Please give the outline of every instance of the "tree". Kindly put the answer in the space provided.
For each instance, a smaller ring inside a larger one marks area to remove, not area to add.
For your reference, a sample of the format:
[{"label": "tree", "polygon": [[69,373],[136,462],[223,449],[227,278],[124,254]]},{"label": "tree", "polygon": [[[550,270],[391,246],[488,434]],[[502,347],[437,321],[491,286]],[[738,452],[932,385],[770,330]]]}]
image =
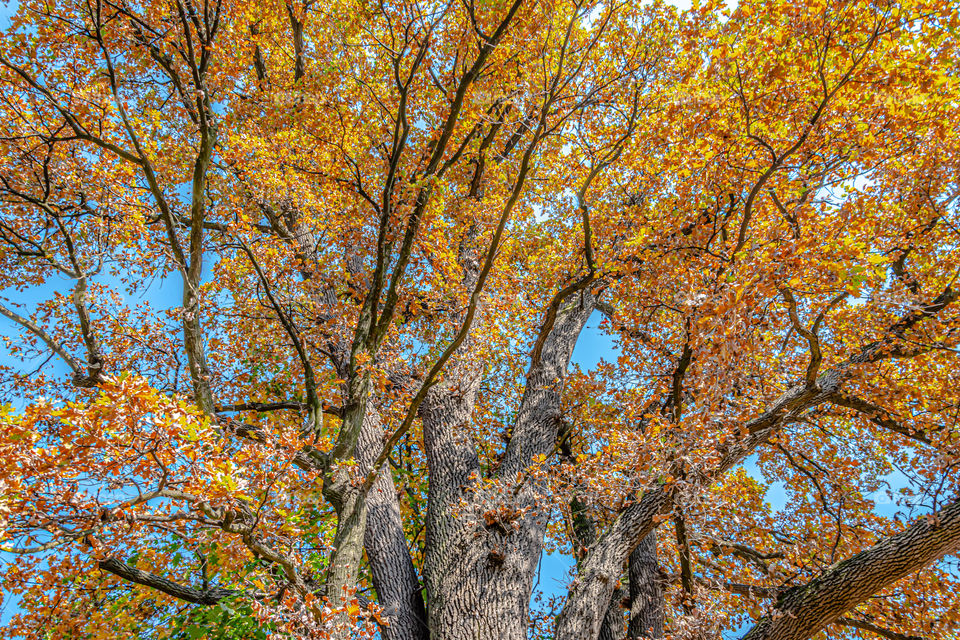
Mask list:
[{"label": "tree", "polygon": [[[19,331],[7,344],[13,356],[50,358],[38,368],[5,366],[3,419],[0,511],[7,591],[21,598],[6,633],[30,637],[343,637],[377,633],[385,639],[712,637],[742,627],[748,639],[952,637],[958,627],[957,574],[944,559],[960,548],[957,276],[960,272],[957,6],[927,1],[706,3],[683,13],[667,4],[574,0],[411,1],[21,0],[0,55],[1,312]],[[531,594],[544,551],[570,554],[577,562],[567,595],[531,609]],[[599,313],[621,356],[586,373],[569,363],[587,320]],[[174,308],[142,297],[157,280],[183,291]],[[894,473],[903,512],[876,508]],[[784,481],[790,501],[774,511],[764,497],[775,481]],[[34,306],[17,299],[24,291],[46,296]]]}]

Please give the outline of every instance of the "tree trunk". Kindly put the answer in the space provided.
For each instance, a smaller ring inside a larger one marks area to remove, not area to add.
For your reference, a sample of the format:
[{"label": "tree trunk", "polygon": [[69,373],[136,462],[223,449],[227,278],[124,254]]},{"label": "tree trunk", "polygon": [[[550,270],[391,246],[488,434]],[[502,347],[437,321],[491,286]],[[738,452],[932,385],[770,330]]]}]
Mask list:
[{"label": "tree trunk", "polygon": [[624,616],[623,601],[626,596],[626,592],[622,587],[615,590],[602,623],[598,640],[624,640],[627,632],[627,626]]},{"label": "tree trunk", "polygon": [[663,623],[663,586],[658,564],[656,530],[652,530],[630,555],[628,565],[629,571],[630,615],[628,630],[628,637],[632,639],[639,638],[659,639],[663,637],[664,632]]},{"label": "tree trunk", "polygon": [[531,461],[539,454],[547,455],[555,444],[560,420],[560,387],[577,339],[596,303],[591,295],[578,293],[565,300],[553,326],[547,329],[539,361],[532,366],[512,436],[499,471],[500,485],[494,490],[478,489],[473,472],[479,470],[475,449],[465,427],[469,422],[479,378],[451,375],[451,381],[460,379],[459,394],[446,393],[423,409],[424,435],[431,476],[427,530],[427,554],[424,571],[427,588],[430,626],[433,640],[526,640],[529,621],[529,603],[534,578],[540,558],[548,514],[543,508],[543,492],[537,483],[526,476]]},{"label": "tree trunk", "polygon": [[[364,541],[379,605],[383,608],[382,617],[388,624],[381,627],[382,640],[427,640],[429,636],[421,585],[410,555],[403,529],[400,508],[392,475],[389,465],[384,465],[367,495],[367,524],[364,536]],[[361,469],[368,470],[379,454],[383,443],[384,428],[376,409],[372,406],[367,409],[358,445],[358,462]]]},{"label": "tree trunk", "polygon": [[[339,609],[346,609],[352,596],[350,591],[356,584],[362,555],[367,516],[367,506],[365,497],[359,488],[350,485],[349,473],[347,469],[339,469],[334,474],[338,495],[336,499],[337,525],[326,581],[326,594],[332,606]],[[352,635],[352,624],[346,612],[335,615],[331,622],[332,628],[330,638],[348,640]]]}]

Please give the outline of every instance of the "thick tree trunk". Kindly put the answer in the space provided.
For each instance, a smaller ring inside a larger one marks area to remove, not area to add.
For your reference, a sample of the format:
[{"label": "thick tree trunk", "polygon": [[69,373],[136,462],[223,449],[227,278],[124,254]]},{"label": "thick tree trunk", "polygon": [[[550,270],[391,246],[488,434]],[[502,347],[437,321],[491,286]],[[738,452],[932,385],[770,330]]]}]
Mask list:
[{"label": "thick tree trunk", "polygon": [[628,635],[630,639],[643,638],[657,639],[663,637],[664,631],[663,586],[658,564],[656,530],[652,530],[630,554],[628,564],[629,578],[630,612]]},{"label": "thick tree trunk", "polygon": [[445,575],[435,577],[434,585],[439,588],[432,592],[440,597],[429,602],[432,638],[446,640],[524,640],[526,636],[529,601],[536,562],[530,562],[531,547],[539,541],[535,535],[539,528],[525,527],[519,531],[506,534],[473,520],[465,535],[458,536],[449,547],[452,555]]},{"label": "thick tree trunk", "polygon": [[428,595],[428,611],[432,639],[469,640],[525,637],[525,611],[517,607],[525,576],[512,570],[508,576],[502,575],[507,562],[504,544],[493,539],[503,532],[487,528],[481,514],[483,509],[477,506],[475,491],[479,472],[479,463],[469,428],[480,379],[478,370],[465,359],[449,372],[442,384],[432,391],[421,412],[424,426],[424,437],[430,474],[427,516],[424,574]]},{"label": "thick tree trunk", "polygon": [[351,622],[345,613],[351,603],[352,591],[356,588],[360,565],[363,555],[368,509],[366,492],[362,489],[351,464],[358,456],[358,444],[367,424],[367,417],[369,402],[369,373],[357,373],[354,364],[355,353],[351,358],[347,387],[348,409],[345,413],[336,443],[331,453],[331,465],[325,472],[323,494],[336,510],[337,524],[326,577],[326,594],[332,606],[345,612],[335,615],[331,622],[332,632],[330,637],[345,640],[351,635]]},{"label": "thick tree trunk", "polygon": [[[392,475],[389,465],[384,465],[367,495],[367,517],[364,541],[379,605],[383,608],[382,617],[388,624],[380,628],[383,640],[426,640],[429,636],[422,589],[408,549],[403,529],[400,508]],[[358,445],[358,462],[361,469],[369,469],[381,451],[384,433],[384,428],[375,407],[368,407]]]},{"label": "thick tree trunk", "polygon": [[538,484],[525,476],[532,459],[539,454],[547,455],[555,444],[560,417],[560,387],[577,339],[593,309],[594,299],[588,294],[577,294],[566,301],[545,340],[539,361],[532,367],[510,443],[500,469],[501,486],[496,490],[478,489],[471,475],[480,468],[467,429],[479,380],[465,375],[459,385],[460,394],[445,393],[423,408],[424,434],[431,476],[427,531],[427,554],[424,571],[428,594],[428,612],[433,640],[526,640],[529,621],[529,603],[533,582],[540,557],[548,514],[541,507],[545,502]]},{"label": "thick tree trunk", "polygon": [[[337,495],[336,499],[337,527],[333,544],[335,549],[331,555],[326,580],[326,593],[332,606],[345,610],[352,596],[350,592],[355,587],[362,557],[364,536],[367,518],[367,507],[365,497],[359,489],[350,485],[349,473],[345,468],[334,473]],[[331,638],[348,639],[352,634],[352,624],[345,611],[331,619]]]},{"label": "thick tree trunk", "polygon": [[477,383],[467,384],[464,395],[454,395],[443,389],[431,394],[421,411],[424,428],[424,438],[430,474],[426,527],[426,544],[423,570],[428,602],[428,617],[434,638],[456,637],[445,632],[453,625],[464,624],[479,611],[467,611],[477,596],[478,582],[458,572],[456,566],[463,559],[458,557],[470,543],[469,524],[463,506],[470,498],[469,490],[474,486],[479,464],[468,430]]},{"label": "thick tree trunk", "polygon": [[560,640],[577,640],[597,638],[601,622],[606,612],[605,606],[614,590],[618,579],[630,554],[643,539],[655,529],[655,517],[669,512],[672,504],[673,492],[665,487],[660,487],[647,492],[636,504],[627,508],[592,548],[577,578],[571,586],[566,603],[557,621],[555,639]]},{"label": "thick tree trunk", "polygon": [[616,589],[609,605],[602,624],[598,640],[625,640],[627,633],[627,627],[624,615],[623,601],[626,596],[626,590],[622,588]]}]

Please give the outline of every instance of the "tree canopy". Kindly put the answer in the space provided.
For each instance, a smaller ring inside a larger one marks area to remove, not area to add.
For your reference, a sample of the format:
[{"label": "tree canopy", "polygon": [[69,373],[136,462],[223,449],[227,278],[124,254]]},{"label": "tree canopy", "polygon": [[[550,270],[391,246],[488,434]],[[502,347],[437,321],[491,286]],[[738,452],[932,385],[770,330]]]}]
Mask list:
[{"label": "tree canopy", "polygon": [[[0,370],[0,542],[5,596],[17,609],[3,633],[20,638],[382,638],[386,640],[477,640],[743,637],[748,640],[957,638],[960,575],[949,559],[960,547],[959,304],[960,198],[960,6],[929,0],[708,0],[683,11],[661,1],[620,0],[20,0],[0,49],[0,302],[10,356]],[[590,317],[617,341],[617,355],[586,372],[570,360]],[[565,591],[530,601],[545,553],[569,556],[575,564]],[[168,304],[149,293],[160,286],[183,297]],[[770,504],[778,486],[787,503]]]}]

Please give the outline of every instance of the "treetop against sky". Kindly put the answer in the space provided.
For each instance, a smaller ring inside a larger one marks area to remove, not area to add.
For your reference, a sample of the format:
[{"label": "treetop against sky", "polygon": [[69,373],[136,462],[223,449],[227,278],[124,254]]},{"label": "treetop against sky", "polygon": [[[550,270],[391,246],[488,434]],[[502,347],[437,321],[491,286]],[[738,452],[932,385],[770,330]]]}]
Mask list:
[{"label": "treetop against sky", "polygon": [[[959,120],[958,8],[942,1],[755,1],[731,5],[532,0],[449,1],[25,0],[16,4],[0,46],[0,311],[7,354],[0,362],[0,529],[5,599],[17,605],[3,632],[16,638],[353,638],[475,640],[740,637],[756,640],[957,637],[960,428],[957,424]],[[544,593],[538,568],[545,557],[569,559],[571,580]],[[617,348],[581,367],[572,354],[597,336],[597,321]],[[785,486],[788,500],[774,509],[769,496]]]}]

